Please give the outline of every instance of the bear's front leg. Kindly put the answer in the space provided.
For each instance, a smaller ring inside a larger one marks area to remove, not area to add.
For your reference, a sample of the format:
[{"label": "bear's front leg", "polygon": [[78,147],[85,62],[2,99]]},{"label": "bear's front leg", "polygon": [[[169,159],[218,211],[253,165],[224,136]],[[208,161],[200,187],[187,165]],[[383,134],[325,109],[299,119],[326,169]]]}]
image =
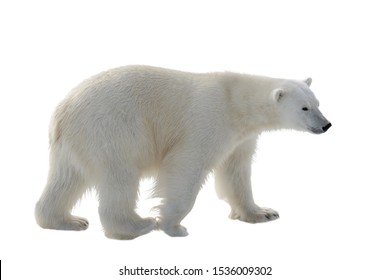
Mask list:
[{"label": "bear's front leg", "polygon": [[256,138],[252,138],[239,145],[235,150],[223,163],[215,172],[216,189],[218,196],[228,202],[231,207],[231,212],[229,216],[232,219],[238,219],[245,222],[252,223],[257,223],[271,221],[279,218],[279,214],[273,209],[260,207],[255,204],[253,198],[251,184],[251,171],[252,157],[256,148]]},{"label": "bear's front leg", "polygon": [[198,154],[193,154],[193,152],[182,152],[174,152],[166,157],[159,171],[155,191],[155,195],[162,198],[162,203],[159,209],[158,227],[170,236],[188,236],[187,229],[180,223],[192,209],[199,191],[209,171],[205,168],[204,159]]}]

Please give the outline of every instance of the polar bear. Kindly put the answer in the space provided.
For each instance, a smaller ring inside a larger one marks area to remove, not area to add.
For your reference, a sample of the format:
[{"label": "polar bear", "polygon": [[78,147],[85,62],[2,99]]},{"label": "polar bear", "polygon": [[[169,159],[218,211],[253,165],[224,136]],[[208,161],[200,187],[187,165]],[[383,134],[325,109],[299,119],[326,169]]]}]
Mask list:
[{"label": "polar bear", "polygon": [[[85,230],[88,226],[88,220],[71,215],[72,208],[87,189],[95,187],[99,198],[99,215],[106,236],[115,239],[131,239],[159,228],[170,236],[187,236],[187,229],[180,223],[192,208],[198,193],[208,174],[214,171],[217,195],[231,206],[230,218],[252,223],[266,222],[279,218],[278,213],[274,210],[257,206],[254,201],[251,188],[251,163],[258,137],[262,132],[281,129],[294,129],[318,134],[326,132],[332,124],[318,111],[319,103],[310,88],[311,80],[289,80],[227,72],[198,74],[145,66],[126,66],[104,72],[87,79],[71,91],[55,110],[50,124],[50,166],[47,184],[35,208],[36,221],[42,228],[65,230]],[[153,195],[162,199],[158,218],[142,218],[135,211],[140,178],[154,176],[156,182]]]}]

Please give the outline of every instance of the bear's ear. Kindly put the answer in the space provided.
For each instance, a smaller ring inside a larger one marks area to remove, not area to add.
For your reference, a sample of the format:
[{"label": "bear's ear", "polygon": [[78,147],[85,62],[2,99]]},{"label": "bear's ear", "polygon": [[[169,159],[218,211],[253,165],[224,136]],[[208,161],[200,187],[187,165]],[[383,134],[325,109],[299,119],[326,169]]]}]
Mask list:
[{"label": "bear's ear", "polygon": [[312,78],[309,77],[305,79],[304,81],[310,88],[310,86],[312,82]]},{"label": "bear's ear", "polygon": [[281,102],[280,101],[285,95],[285,91],[283,89],[279,88],[277,89],[276,89],[272,91],[272,95],[273,99],[277,102]]}]

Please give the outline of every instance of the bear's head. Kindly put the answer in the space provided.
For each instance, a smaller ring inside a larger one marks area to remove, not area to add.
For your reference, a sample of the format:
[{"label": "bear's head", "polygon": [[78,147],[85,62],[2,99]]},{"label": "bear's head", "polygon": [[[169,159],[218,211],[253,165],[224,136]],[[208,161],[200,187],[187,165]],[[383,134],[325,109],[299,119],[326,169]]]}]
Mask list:
[{"label": "bear's head", "polygon": [[309,78],[303,81],[297,81],[287,80],[283,81],[279,87],[273,90],[272,95],[277,108],[278,114],[280,118],[280,124],[283,128],[292,129],[303,131],[306,131],[317,134],[324,133],[331,127],[331,123],[323,116],[319,109],[319,103],[310,88],[309,88],[313,79]]}]

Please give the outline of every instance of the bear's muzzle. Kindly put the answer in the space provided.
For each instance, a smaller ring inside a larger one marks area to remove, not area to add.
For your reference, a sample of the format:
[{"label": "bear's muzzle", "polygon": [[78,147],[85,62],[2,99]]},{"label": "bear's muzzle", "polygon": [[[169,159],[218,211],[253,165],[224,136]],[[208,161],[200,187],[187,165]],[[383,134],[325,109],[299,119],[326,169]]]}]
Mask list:
[{"label": "bear's muzzle", "polygon": [[323,132],[325,132],[333,125],[329,122],[328,124],[322,127]]}]

